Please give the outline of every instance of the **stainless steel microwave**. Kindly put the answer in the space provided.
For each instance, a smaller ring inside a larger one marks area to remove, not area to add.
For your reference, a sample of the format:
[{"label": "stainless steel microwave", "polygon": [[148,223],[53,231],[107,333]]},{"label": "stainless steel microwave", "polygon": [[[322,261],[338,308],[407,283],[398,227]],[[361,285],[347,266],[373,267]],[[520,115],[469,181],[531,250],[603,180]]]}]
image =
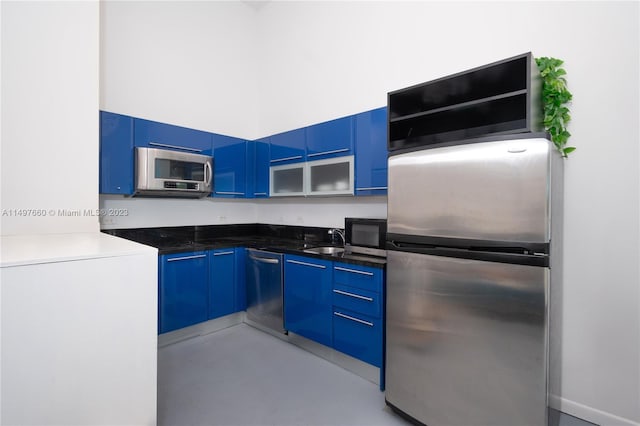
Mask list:
[{"label": "stainless steel microwave", "polygon": [[349,252],[366,254],[370,255],[386,257],[386,242],[387,220],[383,219],[357,218],[345,218],[345,249]]},{"label": "stainless steel microwave", "polygon": [[205,155],[166,150],[154,148],[136,147],[135,152],[135,170],[136,182],[134,196],[154,196],[199,198],[209,195],[213,189],[213,157]]}]

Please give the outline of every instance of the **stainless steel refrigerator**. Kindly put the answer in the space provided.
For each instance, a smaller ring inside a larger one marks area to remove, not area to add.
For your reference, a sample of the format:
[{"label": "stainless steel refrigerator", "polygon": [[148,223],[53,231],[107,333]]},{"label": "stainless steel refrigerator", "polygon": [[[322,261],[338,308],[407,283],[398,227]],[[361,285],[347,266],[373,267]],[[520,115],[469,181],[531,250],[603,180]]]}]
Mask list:
[{"label": "stainless steel refrigerator", "polygon": [[386,353],[386,402],[395,410],[429,426],[456,425],[547,425],[548,350],[550,289],[558,284],[561,267],[561,237],[563,172],[562,159],[547,139],[530,135],[508,136],[458,145],[391,154],[389,160],[387,258]]}]

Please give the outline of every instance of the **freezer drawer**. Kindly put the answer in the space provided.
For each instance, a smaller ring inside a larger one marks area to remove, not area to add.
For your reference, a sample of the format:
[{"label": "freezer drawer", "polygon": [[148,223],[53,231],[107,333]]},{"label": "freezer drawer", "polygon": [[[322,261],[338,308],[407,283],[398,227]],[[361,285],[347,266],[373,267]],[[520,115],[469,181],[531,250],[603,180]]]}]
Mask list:
[{"label": "freezer drawer", "polygon": [[429,426],[458,425],[547,425],[547,365],[549,268],[462,259],[389,251],[387,269],[386,401]]},{"label": "freezer drawer", "polygon": [[389,157],[388,233],[421,236],[483,240],[529,242],[548,242],[550,235],[550,192],[556,185],[551,185],[551,180],[562,176],[552,176],[551,159],[555,163],[560,158],[552,150],[552,144],[544,138],[531,138],[477,143],[416,151]]}]

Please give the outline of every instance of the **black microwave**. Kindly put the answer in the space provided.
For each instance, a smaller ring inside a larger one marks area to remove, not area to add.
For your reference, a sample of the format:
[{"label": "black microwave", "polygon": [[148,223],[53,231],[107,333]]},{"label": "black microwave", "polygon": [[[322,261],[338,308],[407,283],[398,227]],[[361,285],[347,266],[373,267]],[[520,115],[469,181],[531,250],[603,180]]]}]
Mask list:
[{"label": "black microwave", "polygon": [[345,218],[345,247],[348,252],[360,253],[377,256],[382,256],[386,257],[386,253],[385,246],[386,242],[387,220],[383,219],[359,218]]}]

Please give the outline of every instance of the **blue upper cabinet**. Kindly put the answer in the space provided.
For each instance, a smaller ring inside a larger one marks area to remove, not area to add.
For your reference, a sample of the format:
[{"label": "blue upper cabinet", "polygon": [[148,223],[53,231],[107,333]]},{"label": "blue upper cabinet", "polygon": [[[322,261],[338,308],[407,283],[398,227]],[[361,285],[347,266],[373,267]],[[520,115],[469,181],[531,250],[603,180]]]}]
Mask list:
[{"label": "blue upper cabinet", "polygon": [[355,195],[383,195],[387,193],[387,110],[385,106],[374,110],[355,115]]},{"label": "blue upper cabinet", "polygon": [[270,165],[274,166],[305,161],[306,156],[305,128],[298,129],[270,136]]},{"label": "blue upper cabinet", "polygon": [[248,196],[252,198],[267,198],[269,195],[269,177],[270,155],[270,138],[264,138],[251,142],[249,153],[250,162],[248,161],[249,167],[248,180],[250,185]]},{"label": "blue upper cabinet", "polygon": [[100,177],[99,192],[103,194],[118,194],[131,195],[134,191],[134,156],[133,145],[134,119],[127,116],[101,111],[100,116],[100,154],[99,171]]},{"label": "blue upper cabinet", "polygon": [[341,156],[351,155],[353,152],[353,117],[349,116],[313,125],[306,128],[306,137],[307,161],[316,160]]},{"label": "blue upper cabinet", "polygon": [[152,121],[141,119],[135,119],[134,141],[135,147],[147,147],[165,149],[209,155],[212,153],[212,139],[210,133],[183,127]]},{"label": "blue upper cabinet", "polygon": [[247,141],[242,139],[223,135],[213,134],[214,158],[214,197],[239,198],[244,198],[247,194]]}]

